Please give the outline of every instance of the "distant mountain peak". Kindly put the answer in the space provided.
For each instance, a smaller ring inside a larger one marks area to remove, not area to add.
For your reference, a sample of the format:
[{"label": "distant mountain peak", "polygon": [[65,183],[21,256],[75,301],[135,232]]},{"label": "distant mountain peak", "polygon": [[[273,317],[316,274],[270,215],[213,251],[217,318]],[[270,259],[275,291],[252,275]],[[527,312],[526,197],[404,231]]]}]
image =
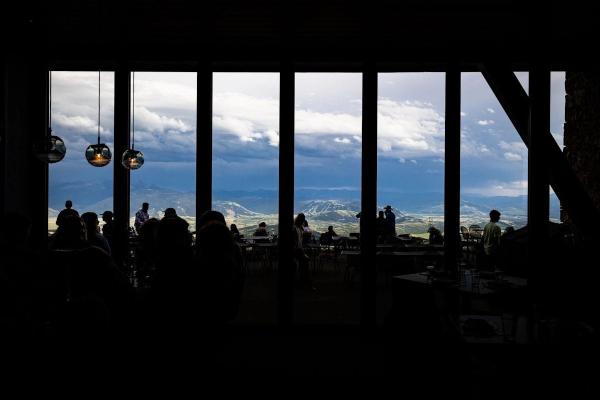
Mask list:
[{"label": "distant mountain peak", "polygon": [[213,203],[213,209],[222,213],[228,218],[232,218],[239,215],[248,216],[256,216],[260,214],[250,210],[242,205],[236,202],[232,201],[226,201],[218,200]]}]

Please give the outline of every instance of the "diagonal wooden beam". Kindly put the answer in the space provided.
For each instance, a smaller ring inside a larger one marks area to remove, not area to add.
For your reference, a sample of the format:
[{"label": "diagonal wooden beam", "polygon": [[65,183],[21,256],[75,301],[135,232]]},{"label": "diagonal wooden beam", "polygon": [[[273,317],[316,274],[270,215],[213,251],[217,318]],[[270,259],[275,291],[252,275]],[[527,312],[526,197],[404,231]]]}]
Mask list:
[{"label": "diagonal wooden beam", "polygon": [[[600,216],[582,185],[569,165],[565,156],[549,131],[539,139],[543,141],[543,147],[546,153],[545,158],[549,172],[549,180],[551,186],[576,226],[584,233],[595,234],[600,220]],[[529,97],[510,68],[484,65],[482,69],[483,75],[526,146],[529,148],[528,126],[529,122],[530,101]]]}]

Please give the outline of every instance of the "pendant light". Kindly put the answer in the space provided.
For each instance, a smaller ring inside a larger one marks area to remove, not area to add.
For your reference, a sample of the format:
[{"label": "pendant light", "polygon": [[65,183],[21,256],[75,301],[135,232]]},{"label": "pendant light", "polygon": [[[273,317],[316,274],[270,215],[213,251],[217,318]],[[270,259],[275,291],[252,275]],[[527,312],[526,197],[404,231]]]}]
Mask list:
[{"label": "pendant light", "polygon": [[87,160],[92,166],[97,167],[101,167],[105,166],[111,162],[112,154],[108,146],[100,141],[100,75],[100,71],[98,71],[98,119],[97,144],[92,144],[87,147],[85,154]]},{"label": "pendant light", "polygon": [[122,165],[126,168],[130,170],[134,170],[138,169],[142,167],[144,163],[144,156],[142,152],[135,149],[135,70],[132,74],[132,84],[133,88],[132,99],[133,106],[132,107],[132,126],[131,130],[132,134],[131,148],[125,151],[122,156]]},{"label": "pendant light", "polygon": [[66,156],[66,147],[64,142],[60,137],[52,135],[51,121],[52,99],[51,91],[52,85],[51,79],[52,77],[52,71],[49,71],[48,86],[48,106],[47,129],[46,135],[44,138],[33,145],[33,150],[36,157],[41,161],[47,163],[55,163],[60,161]]}]

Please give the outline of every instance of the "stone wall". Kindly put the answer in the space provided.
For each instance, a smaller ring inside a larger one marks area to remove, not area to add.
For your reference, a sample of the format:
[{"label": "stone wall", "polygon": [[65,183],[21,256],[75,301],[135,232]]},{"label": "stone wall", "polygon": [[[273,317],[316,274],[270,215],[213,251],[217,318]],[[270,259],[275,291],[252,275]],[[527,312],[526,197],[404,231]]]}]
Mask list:
[{"label": "stone wall", "polygon": [[600,210],[600,72],[566,72],[566,93],[564,138],[565,150],[568,161],[591,198],[598,210]]}]

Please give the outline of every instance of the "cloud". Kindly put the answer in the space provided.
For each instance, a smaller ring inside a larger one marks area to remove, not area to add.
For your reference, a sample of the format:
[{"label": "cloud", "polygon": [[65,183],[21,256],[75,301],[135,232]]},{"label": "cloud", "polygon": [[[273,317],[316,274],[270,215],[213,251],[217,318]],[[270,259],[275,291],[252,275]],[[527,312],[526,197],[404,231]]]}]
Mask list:
[{"label": "cloud", "polygon": [[277,99],[271,98],[262,98],[240,93],[230,92],[224,93],[215,93],[213,97],[213,130],[216,131],[215,137],[218,141],[218,131],[238,137],[241,142],[253,142],[261,140],[265,140],[272,146],[278,146],[279,142],[279,103]]},{"label": "cloud", "polygon": [[479,120],[477,123],[482,126],[486,126],[494,124],[496,122],[493,120]]},{"label": "cloud", "polygon": [[384,154],[382,155],[398,158],[419,157],[438,155],[444,152],[444,118],[428,103],[406,101],[400,102],[387,99],[380,99],[378,103],[378,147]]},{"label": "cloud", "polygon": [[349,144],[353,142],[349,139],[347,138],[343,138],[337,137],[333,140],[337,143],[345,144]]},{"label": "cloud", "polygon": [[513,161],[520,161],[527,157],[527,148],[522,141],[511,141],[513,142],[500,141],[497,146],[503,151],[503,155],[506,160]]},{"label": "cloud", "polygon": [[136,106],[134,115],[135,119],[135,128],[155,133],[159,133],[191,131],[195,129],[195,128],[189,125],[181,119],[172,117],[161,113],[157,111],[152,111],[145,107],[140,107]]},{"label": "cloud", "polygon": [[464,188],[462,189],[464,193],[470,194],[474,194],[488,197],[499,196],[503,196],[514,197],[526,195],[528,184],[526,180],[519,180],[510,182],[496,181],[489,181],[481,186]]},{"label": "cloud", "polygon": [[510,161],[520,161],[522,160],[522,156],[519,154],[509,152],[505,152],[504,154],[504,158]]},{"label": "cloud", "polygon": [[494,114],[495,112],[496,111],[492,108],[487,108],[487,111],[490,113]]},{"label": "cloud", "polygon": [[522,153],[527,151],[527,148],[525,144],[521,141],[511,141],[513,142],[500,141],[498,145],[502,150],[504,150]]},{"label": "cloud", "polygon": [[362,117],[345,113],[326,113],[318,112],[306,109],[296,109],[295,116],[295,129],[297,134],[334,134],[361,135],[362,131]]},{"label": "cloud", "polygon": [[[83,115],[66,115],[61,112],[53,112],[52,117],[53,127],[73,132],[73,133],[86,134],[95,134],[98,130],[98,121]],[[101,134],[106,134],[107,130],[101,126],[100,129]]]}]

